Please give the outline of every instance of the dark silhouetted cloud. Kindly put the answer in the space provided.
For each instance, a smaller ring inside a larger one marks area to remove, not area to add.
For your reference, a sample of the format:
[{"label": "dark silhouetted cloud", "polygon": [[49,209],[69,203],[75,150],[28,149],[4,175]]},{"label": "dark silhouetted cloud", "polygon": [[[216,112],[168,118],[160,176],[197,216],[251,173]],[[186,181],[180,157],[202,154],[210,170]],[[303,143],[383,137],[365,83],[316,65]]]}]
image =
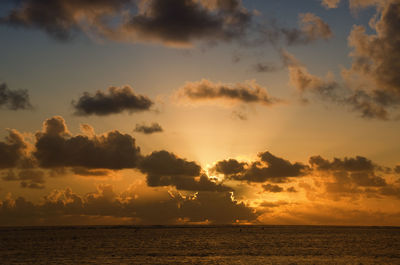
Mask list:
[{"label": "dark silhouetted cloud", "polygon": [[112,173],[112,171],[111,170],[101,169],[90,169],[82,167],[72,167],[71,170],[73,174],[81,176],[94,177],[106,177],[111,175]]},{"label": "dark silhouetted cloud", "polygon": [[284,190],[281,186],[272,184],[264,184],[266,185],[262,185],[262,186],[264,190],[264,191],[274,193],[279,193],[284,191]]},{"label": "dark silhouetted cloud", "polygon": [[226,175],[231,175],[238,174],[244,171],[247,164],[248,163],[242,162],[238,162],[237,160],[233,159],[228,159],[230,160],[225,160],[217,162],[213,169],[215,172],[220,173]]},{"label": "dark silhouetted cloud", "polygon": [[269,96],[265,88],[259,85],[254,81],[243,84],[239,83],[232,85],[233,84],[214,83],[205,79],[204,79],[199,82],[187,82],[183,87],[178,90],[176,94],[178,98],[187,100],[191,102],[206,102],[217,101],[231,103],[247,103],[245,104],[257,103],[268,106],[278,103],[281,100]]},{"label": "dark silhouetted cloud", "polygon": [[9,89],[6,83],[1,83],[0,86],[0,108],[5,108],[11,110],[22,110],[31,109],[33,108],[30,102],[29,95],[27,90],[13,90]]},{"label": "dark silhouetted cloud", "polygon": [[136,95],[133,90],[130,86],[125,86],[120,88],[118,87],[108,87],[107,92],[97,91],[94,96],[86,92],[76,101],[71,102],[75,109],[75,114],[84,116],[89,115],[96,115],[103,116],[113,114],[117,114],[126,111],[130,113],[136,112],[145,111],[149,110],[154,103],[148,97],[140,95]]},{"label": "dark silhouetted cloud", "polygon": [[345,157],[344,159],[335,158],[331,161],[325,159],[320,156],[311,156],[309,161],[312,166],[318,170],[334,170],[357,171],[371,171],[375,169],[375,166],[372,161],[366,158],[361,156],[357,156],[354,158],[349,158]]},{"label": "dark silhouetted cloud", "polygon": [[72,136],[68,131],[67,127],[63,118],[58,115],[45,121],[43,127],[43,131],[36,133],[35,151],[33,153],[41,167],[47,168],[60,167],[74,167],[97,168],[112,169],[135,168],[140,155],[140,150],[135,144],[135,139],[131,136],[127,134],[123,134],[117,131],[112,131],[106,134],[91,137],[83,135]]},{"label": "dark silhouetted cloud", "polygon": [[233,159],[218,162],[213,169],[216,173],[224,174],[226,178],[231,179],[252,182],[267,182],[265,181],[280,183],[287,182],[289,178],[302,176],[308,171],[308,166],[298,162],[292,163],[287,160],[275,156],[268,152],[258,154],[260,160],[249,163],[239,162]]},{"label": "dark silhouetted cloud", "polygon": [[4,142],[0,142],[0,169],[12,168],[17,167],[20,162],[25,158],[27,151],[28,146],[23,137],[18,131],[14,130],[9,130],[9,135],[6,137]]},{"label": "dark silhouetted cloud", "polygon": [[15,4],[14,8],[0,20],[2,24],[19,27],[41,29],[56,39],[64,41],[70,39],[78,32],[84,32],[90,35],[96,35],[114,40],[139,42],[148,41],[157,42],[169,45],[190,45],[197,40],[213,41],[220,40],[228,41],[242,38],[251,24],[252,14],[243,7],[240,0],[213,0],[209,1],[187,0],[148,0],[144,1],[126,0],[106,0],[80,1],[58,0],[49,1],[35,0],[7,0]]},{"label": "dark silhouetted cloud", "polygon": [[147,134],[151,134],[159,132],[163,132],[163,128],[157,123],[152,123],[151,125],[141,124],[136,124],[135,130],[133,131]]},{"label": "dark silhouetted cloud", "polygon": [[150,0],[144,2],[140,8],[140,12],[129,20],[124,26],[124,30],[135,35],[140,39],[163,42],[163,43],[175,45],[186,45],[191,43],[196,40],[229,40],[242,38],[250,24],[252,15],[242,6],[240,1],[236,0],[221,1],[171,0]]},{"label": "dark silhouetted cloud", "polygon": [[139,166],[140,170],[147,175],[147,184],[152,187],[163,186],[174,186],[180,190],[205,191],[230,191],[231,189],[225,186],[216,183],[210,180],[207,176],[203,174],[200,166],[195,162],[179,158],[175,154],[165,151],[157,151],[143,158]]},{"label": "dark silhouetted cloud", "polygon": [[327,180],[325,184],[327,192],[338,193],[354,195],[362,193],[363,194],[380,194],[380,188],[392,186],[386,182],[384,177],[380,176],[379,172],[381,168],[371,162],[372,161],[364,157],[358,156],[354,158],[342,158],[344,159],[335,158],[331,161],[325,159],[320,156],[314,156],[310,158],[310,164],[314,170],[327,174],[333,177],[333,181]]}]

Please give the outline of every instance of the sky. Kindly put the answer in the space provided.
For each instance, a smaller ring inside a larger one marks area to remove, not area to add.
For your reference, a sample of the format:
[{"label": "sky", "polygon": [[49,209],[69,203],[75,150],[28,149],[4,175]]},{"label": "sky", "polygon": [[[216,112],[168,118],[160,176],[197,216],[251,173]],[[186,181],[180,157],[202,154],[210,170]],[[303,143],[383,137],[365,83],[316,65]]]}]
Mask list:
[{"label": "sky", "polygon": [[5,0],[0,2],[0,121],[0,226],[23,225],[220,224],[339,225],[400,225],[400,111],[400,2],[396,0],[241,0]]}]

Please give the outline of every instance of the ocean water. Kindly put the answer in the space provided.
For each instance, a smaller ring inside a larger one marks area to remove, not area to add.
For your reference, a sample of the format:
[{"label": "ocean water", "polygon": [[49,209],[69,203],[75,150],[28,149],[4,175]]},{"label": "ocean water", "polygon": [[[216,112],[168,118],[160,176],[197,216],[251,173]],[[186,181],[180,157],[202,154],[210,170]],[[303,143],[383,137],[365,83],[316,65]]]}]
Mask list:
[{"label": "ocean water", "polygon": [[95,226],[93,227],[74,227],[0,228],[0,264],[400,264],[400,227],[350,227],[308,226],[223,226],[201,227],[167,227]]}]

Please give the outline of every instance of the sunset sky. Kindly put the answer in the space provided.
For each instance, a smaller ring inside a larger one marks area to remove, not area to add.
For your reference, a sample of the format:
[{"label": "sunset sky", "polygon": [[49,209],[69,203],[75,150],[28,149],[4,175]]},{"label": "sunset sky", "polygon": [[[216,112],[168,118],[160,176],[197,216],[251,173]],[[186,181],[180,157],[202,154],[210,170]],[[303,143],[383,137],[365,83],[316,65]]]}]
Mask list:
[{"label": "sunset sky", "polygon": [[0,225],[189,224],[228,224],[400,225],[400,0],[394,0],[123,0],[6,0],[0,2],[0,113]]}]

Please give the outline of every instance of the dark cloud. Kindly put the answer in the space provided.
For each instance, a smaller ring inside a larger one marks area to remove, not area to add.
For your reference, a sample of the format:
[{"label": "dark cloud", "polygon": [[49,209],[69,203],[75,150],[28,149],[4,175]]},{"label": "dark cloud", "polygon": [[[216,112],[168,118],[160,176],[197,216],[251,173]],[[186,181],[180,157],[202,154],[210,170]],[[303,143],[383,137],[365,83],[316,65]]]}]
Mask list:
[{"label": "dark cloud", "polygon": [[176,45],[186,45],[191,43],[196,40],[229,40],[241,38],[245,33],[250,24],[252,15],[244,8],[238,0],[222,1],[218,0],[212,1],[180,0],[150,0],[144,2],[140,9],[139,14],[133,16],[125,26],[125,30],[133,33],[141,39],[159,41],[169,44]]},{"label": "dark cloud", "polygon": [[134,138],[127,134],[123,134],[117,131],[112,131],[106,134],[91,137],[83,135],[71,136],[62,117],[56,116],[45,121],[43,127],[43,131],[36,133],[36,141],[35,145],[36,149],[33,153],[41,167],[47,168],[62,167],[75,167],[96,168],[112,169],[135,168],[140,155],[140,149],[136,146]]},{"label": "dark cloud", "polygon": [[229,191],[232,189],[212,181],[205,175],[203,174],[200,166],[194,162],[179,158],[175,154],[164,151],[157,151],[143,158],[139,166],[140,170],[147,175],[147,184],[152,187],[163,186],[174,186],[180,190],[205,191]]},{"label": "dark cloud", "polygon": [[252,69],[256,72],[261,73],[265,73],[274,72],[278,70],[278,68],[274,65],[270,63],[258,63],[254,65],[253,64]]},{"label": "dark cloud", "polygon": [[277,193],[283,192],[284,190],[281,186],[272,184],[264,184],[266,185],[262,185],[262,186],[264,190],[264,191],[268,192]]},{"label": "dark cloud", "polygon": [[38,189],[42,189],[44,188],[45,178],[44,180],[45,173],[44,171],[35,169],[25,169],[21,170],[10,170],[4,174],[3,173],[2,180],[7,181],[20,181],[20,183],[21,187],[26,188]]},{"label": "dark cloud", "polygon": [[89,35],[95,34],[112,40],[145,41],[155,41],[170,45],[188,45],[197,40],[223,40],[228,41],[242,37],[251,23],[252,14],[244,8],[239,0],[213,0],[209,1],[187,0],[147,0],[143,1],[127,0],[96,0],[92,1],[86,0],[54,0],[50,1],[32,0],[12,1],[16,6],[5,17],[1,18],[1,23],[18,27],[41,29],[60,41],[70,39],[78,32],[85,32]]},{"label": "dark cloud", "polygon": [[308,166],[297,162],[293,163],[287,160],[275,156],[268,152],[258,154],[260,160],[249,163],[239,162],[237,160],[231,159],[227,161],[221,161],[217,163],[213,170],[214,170],[218,173],[224,174],[226,178],[231,179],[252,182],[267,182],[265,181],[280,183],[287,182],[289,178],[302,176],[308,171]]},{"label": "dark cloud", "polygon": [[331,161],[325,159],[320,156],[314,156],[310,158],[310,164],[315,170],[325,172],[332,174],[334,178],[334,182],[327,183],[327,189],[334,192],[350,191],[358,188],[359,187],[382,187],[387,186],[386,180],[377,174],[380,168],[372,163],[372,161],[364,157],[358,156],[354,158],[345,158],[343,159],[335,158]]},{"label": "dark cloud", "polygon": [[29,95],[27,90],[13,90],[9,89],[6,83],[1,83],[0,86],[0,108],[5,108],[11,110],[22,110],[31,109],[33,108],[30,102]]},{"label": "dark cloud", "polygon": [[102,116],[121,113],[127,111],[130,113],[136,112],[145,111],[149,110],[154,103],[148,97],[140,95],[136,95],[133,90],[130,86],[125,86],[120,88],[118,87],[108,87],[107,92],[97,91],[94,96],[86,92],[79,98],[77,102],[73,101],[72,104],[75,109],[75,114],[84,116],[89,115],[97,115]]},{"label": "dark cloud", "polygon": [[152,123],[151,125],[141,124],[136,124],[135,130],[133,131],[147,134],[151,134],[159,132],[163,132],[163,128],[157,123]]},{"label": "dark cloud", "polygon": [[115,15],[123,10],[122,8],[132,1],[128,0],[7,0],[16,6],[4,17],[0,18],[0,23],[17,27],[39,29],[44,31],[56,39],[64,41],[70,39],[77,32],[90,30],[104,35],[107,31],[111,30],[107,18]]},{"label": "dark cloud", "polygon": [[237,160],[233,159],[228,159],[230,160],[225,160],[217,162],[217,163],[213,169],[215,172],[226,175],[231,175],[238,174],[244,171],[247,164],[248,163],[242,162],[238,162]]},{"label": "dark cloud", "polygon": [[286,189],[286,192],[295,193],[298,191],[293,187],[290,187]]},{"label": "dark cloud", "polygon": [[376,166],[372,162],[372,161],[366,158],[361,156],[357,156],[354,158],[349,158],[345,157],[344,159],[335,158],[331,161],[325,159],[320,156],[312,156],[309,160],[310,165],[319,170],[334,170],[357,171],[370,171],[374,170]]},{"label": "dark cloud", "polygon": [[398,165],[394,168],[394,172],[398,174],[400,174],[400,165]]},{"label": "dark cloud", "polygon": [[183,87],[178,90],[176,94],[178,98],[185,99],[194,102],[226,101],[228,103],[247,103],[245,104],[257,103],[268,106],[280,102],[280,100],[269,96],[265,88],[262,87],[254,81],[244,84],[238,83],[233,85],[231,84],[214,83],[204,79],[199,82],[187,82]]},{"label": "dark cloud", "polygon": [[112,174],[112,171],[104,169],[89,169],[82,167],[72,167],[71,170],[73,174],[81,176],[96,177],[104,177],[108,176]]},{"label": "dark cloud", "polygon": [[0,142],[0,169],[11,168],[17,167],[24,159],[26,155],[28,146],[23,137],[18,131],[14,130],[9,130],[9,135],[6,137],[4,142]]},{"label": "dark cloud", "polygon": [[140,191],[128,191],[117,194],[110,185],[98,185],[98,191],[81,196],[74,193],[69,188],[59,191],[55,190],[45,197],[42,203],[34,204],[21,197],[14,199],[8,197],[0,203],[0,225],[41,225],[56,224],[60,225],[87,224],[88,217],[104,218],[108,217],[119,218],[126,220],[131,224],[172,224],[198,222],[204,222],[220,224],[229,224],[234,223],[238,220],[252,222],[259,216],[253,209],[235,200],[230,193],[200,192],[195,195],[184,198],[178,194],[163,193],[162,198],[149,200],[140,195]]}]

